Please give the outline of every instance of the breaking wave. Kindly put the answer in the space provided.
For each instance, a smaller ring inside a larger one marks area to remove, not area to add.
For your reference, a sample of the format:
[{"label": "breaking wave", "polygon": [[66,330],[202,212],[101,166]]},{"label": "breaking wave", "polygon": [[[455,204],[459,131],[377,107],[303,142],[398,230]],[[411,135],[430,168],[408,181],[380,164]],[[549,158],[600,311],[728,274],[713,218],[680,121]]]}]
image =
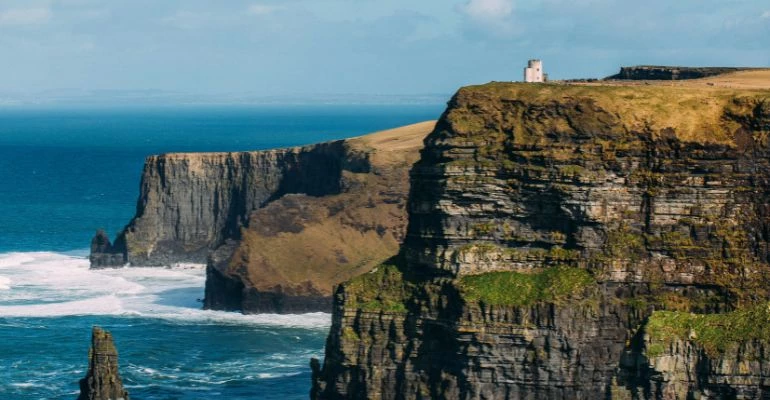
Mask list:
[{"label": "breaking wave", "polygon": [[164,268],[125,268],[101,270],[90,270],[88,260],[81,255],[44,252],[29,253],[0,253],[0,317],[55,317],[89,315],[122,316],[164,319],[181,324],[212,324],[257,325],[315,329],[327,329],[332,321],[328,313],[315,313],[292,315],[261,314],[257,315],[243,315],[239,313],[201,310],[205,279],[205,265],[182,265]]}]

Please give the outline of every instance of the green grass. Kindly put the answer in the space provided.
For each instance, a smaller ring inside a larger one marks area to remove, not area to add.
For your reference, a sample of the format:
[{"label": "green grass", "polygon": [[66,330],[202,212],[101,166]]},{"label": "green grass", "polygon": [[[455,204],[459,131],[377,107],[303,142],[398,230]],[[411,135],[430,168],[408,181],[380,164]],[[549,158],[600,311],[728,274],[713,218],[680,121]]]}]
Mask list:
[{"label": "green grass", "polygon": [[354,278],[345,284],[345,291],[350,305],[365,311],[375,312],[382,311],[386,312],[403,313],[407,312],[406,302],[410,295],[414,285],[404,280],[402,272],[394,265],[383,264],[369,272]]},{"label": "green grass", "polygon": [[563,267],[546,268],[543,272],[528,274],[508,271],[502,272],[492,272],[479,275],[465,276],[459,279],[459,286],[466,302],[482,302],[489,305],[498,305],[515,306],[528,305],[540,302],[559,302],[579,293],[588,286],[594,284],[595,280],[587,270],[579,268]]},{"label": "green grass", "polygon": [[697,314],[675,311],[655,311],[650,318],[646,327],[646,331],[654,344],[669,343],[674,340],[690,340],[703,347],[708,354],[715,355],[722,353],[734,345],[751,340],[758,340],[770,343],[770,304],[764,303],[722,314]]}]

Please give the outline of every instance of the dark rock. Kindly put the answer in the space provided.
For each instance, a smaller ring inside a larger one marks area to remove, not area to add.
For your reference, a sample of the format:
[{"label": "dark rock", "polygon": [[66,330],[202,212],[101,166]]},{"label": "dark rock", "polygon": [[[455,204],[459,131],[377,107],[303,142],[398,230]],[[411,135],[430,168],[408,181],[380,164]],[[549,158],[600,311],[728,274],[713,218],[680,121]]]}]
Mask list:
[{"label": "dark rock", "polygon": [[124,249],[118,242],[114,247],[111,243],[108,236],[105,231],[100,229],[96,233],[91,242],[90,253],[89,259],[92,268],[96,268],[119,267],[125,265],[126,261],[126,255]]},{"label": "dark rock", "polygon": [[245,313],[298,313],[331,310],[333,287],[345,280],[368,271],[395,254],[406,232],[406,197],[408,190],[408,170],[418,157],[422,142],[434,124],[429,122],[346,140],[343,170],[339,178],[339,192],[320,196],[297,193],[286,194],[251,212],[238,241],[228,241],[213,252],[207,265],[205,308],[238,311]]},{"label": "dark rock", "polygon": [[[118,235],[115,242],[122,244],[118,250],[123,252],[125,261],[135,266],[159,266],[185,262],[205,263],[209,253],[229,239],[240,239],[240,229],[245,226],[251,212],[288,193],[304,193],[311,196],[322,196],[340,192],[341,172],[348,167],[353,171],[366,170],[366,162],[356,159],[357,154],[347,152],[343,140],[310,146],[267,151],[228,153],[167,154],[148,157],[144,167],[135,217]],[[100,262],[100,253],[95,253],[94,261]]]},{"label": "dark rock", "polygon": [[[649,320],[664,310],[686,317],[716,316],[757,303],[764,311],[770,295],[766,282],[770,244],[770,152],[764,115],[770,96],[767,92],[655,87],[635,87],[631,97],[628,87],[506,84],[498,83],[460,89],[427,141],[420,160],[413,169],[409,202],[409,225],[396,273],[377,279],[363,275],[339,286],[334,298],[332,324],[322,368],[313,365],[312,399],[374,398],[383,399],[454,398],[458,399],[757,398],[767,395],[768,342],[739,337],[721,352],[710,351],[685,327],[681,338],[650,339]],[[532,286],[477,287],[478,291],[495,291],[487,297],[473,298],[466,289],[470,278],[493,278],[502,272],[518,279],[565,268],[590,274],[591,284],[562,298],[513,297]],[[680,96],[697,99],[684,108]]]},{"label": "dark rock", "polygon": [[118,370],[118,354],[111,334],[98,327],[93,327],[91,346],[89,352],[89,367],[85,378],[80,380],[80,394],[77,400],[129,400],[128,392],[124,388]]},{"label": "dark rock", "polygon": [[633,66],[631,67],[622,67],[618,74],[605,78],[609,80],[683,80],[704,78],[734,72],[756,69],[757,68],[735,67],[690,67],[668,66]]},{"label": "dark rock", "polygon": [[208,264],[204,307],[208,309],[241,311],[245,313],[326,311],[330,310],[333,287],[343,281],[367,271],[396,253],[406,231],[406,197],[408,190],[408,171],[416,159],[423,140],[435,124],[428,122],[356,138],[289,149],[235,153],[170,154],[148,157],[145,164],[136,215],[111,246],[103,231],[94,238],[90,260],[93,268],[109,266],[158,266],[186,262]]}]

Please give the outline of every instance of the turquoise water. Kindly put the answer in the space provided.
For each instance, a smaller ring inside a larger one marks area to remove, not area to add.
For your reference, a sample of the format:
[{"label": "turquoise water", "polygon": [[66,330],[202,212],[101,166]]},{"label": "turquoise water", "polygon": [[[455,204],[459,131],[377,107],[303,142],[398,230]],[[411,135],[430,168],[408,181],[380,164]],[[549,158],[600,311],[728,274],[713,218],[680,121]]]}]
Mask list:
[{"label": "turquoise water", "polygon": [[69,110],[14,109],[0,110],[0,339],[0,397],[18,399],[72,399],[78,391],[77,381],[85,374],[90,327],[96,323],[112,331],[120,352],[121,374],[133,399],[201,399],[214,398],[285,399],[306,398],[309,387],[309,357],[320,357],[331,316],[321,313],[283,316],[269,315],[244,316],[239,314],[199,310],[205,275],[204,267],[193,265],[154,269],[140,268],[90,272],[85,251],[96,228],[106,228],[113,236],[133,215],[144,157],[150,154],[184,151],[231,151],[273,148],[333,140],[438,117],[443,105],[415,106],[312,106],[240,108],[189,108]]}]

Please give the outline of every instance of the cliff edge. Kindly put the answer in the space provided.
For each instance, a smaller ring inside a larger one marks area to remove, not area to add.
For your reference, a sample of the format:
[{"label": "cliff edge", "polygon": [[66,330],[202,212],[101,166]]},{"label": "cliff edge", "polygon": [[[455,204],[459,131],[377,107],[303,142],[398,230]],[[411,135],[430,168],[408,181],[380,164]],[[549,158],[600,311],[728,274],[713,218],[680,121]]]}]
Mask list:
[{"label": "cliff edge", "polygon": [[344,145],[349,153],[362,155],[367,168],[356,170],[344,170],[339,177],[339,189],[337,193],[320,196],[301,194],[285,195],[252,212],[237,244],[223,246],[212,255],[208,268],[204,306],[210,309],[239,310],[246,313],[331,311],[333,289],[337,284],[368,271],[397,253],[405,234],[407,221],[406,202],[409,186],[409,170],[418,157],[425,137],[432,129],[436,122],[427,122],[346,140]]},{"label": "cliff edge", "polygon": [[611,80],[683,80],[698,79],[738,72],[763,70],[760,68],[736,67],[693,67],[671,66],[660,66],[643,65],[639,66],[621,67],[619,73],[605,78]]},{"label": "cliff edge", "polygon": [[285,149],[251,152],[166,154],[147,158],[142,176],[140,195],[135,216],[112,244],[101,230],[92,240],[90,261],[92,268],[129,265],[158,266],[186,262],[207,264],[205,309],[238,310],[246,313],[330,311],[333,286],[366,271],[397,253],[406,229],[406,199],[408,191],[408,171],[416,160],[424,138],[436,123],[431,121],[351,139]]},{"label": "cliff edge", "polygon": [[411,174],[408,231],[399,256],[341,285],[334,296],[333,320],[323,365],[313,360],[313,399],[355,398],[398,399],[440,398],[483,399],[532,398],[545,399],[646,398],[669,399],[710,398],[760,398],[768,395],[770,327],[769,294],[766,284],[770,266],[770,90],[733,90],[718,87],[528,84],[496,83],[460,89],[430,135]]}]

